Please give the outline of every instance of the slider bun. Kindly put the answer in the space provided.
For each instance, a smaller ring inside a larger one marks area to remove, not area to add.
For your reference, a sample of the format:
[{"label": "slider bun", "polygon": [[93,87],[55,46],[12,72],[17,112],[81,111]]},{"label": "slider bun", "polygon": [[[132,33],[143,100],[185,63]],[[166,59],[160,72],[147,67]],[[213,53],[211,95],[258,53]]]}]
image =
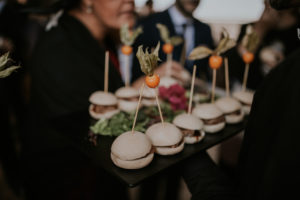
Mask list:
[{"label": "slider bun", "polygon": [[147,155],[150,151],[152,147],[151,141],[150,140],[147,135],[144,134],[135,130],[133,134],[131,131],[129,131],[122,134],[116,138],[112,144],[111,149],[112,154],[113,154],[117,157],[122,160],[126,160],[128,161],[141,158]]},{"label": "slider bun", "polygon": [[207,133],[216,133],[222,130],[222,128],[223,130],[226,124],[225,121],[223,122],[221,122],[217,124],[209,125],[205,125],[204,123],[204,131]]},{"label": "slider bun", "polygon": [[156,148],[156,153],[160,155],[173,155],[178,153],[182,151],[184,147],[184,142],[182,142],[179,146],[175,148],[161,147],[156,147],[155,150]]},{"label": "slider bun", "polygon": [[164,124],[160,122],[152,125],[147,129],[146,134],[150,139],[151,140],[153,145],[156,146],[169,146],[174,145],[180,142],[181,141],[183,136],[182,135],[181,131],[174,125],[170,123],[166,122],[164,122]]},{"label": "slider bun", "polygon": [[152,106],[156,105],[156,99],[151,100],[149,99],[142,99],[142,104],[145,106]]},{"label": "slider bun", "polygon": [[251,110],[251,106],[247,105],[242,105],[242,108],[245,114],[245,115],[249,115]]},{"label": "slider bun", "polygon": [[151,163],[152,159],[153,161],[154,153],[152,153],[147,156],[140,159],[128,161],[129,160],[122,160],[115,156],[111,153],[111,158],[114,164],[119,167],[125,169],[139,169],[144,167]]},{"label": "slider bun", "polygon": [[234,98],[243,103],[250,105],[252,104],[254,93],[250,91],[237,91],[239,92],[234,92],[233,95]]},{"label": "slider bun", "polygon": [[201,120],[195,116],[191,114],[184,113],[179,115],[178,115],[174,118],[173,123],[175,125],[178,127],[185,129],[192,130],[198,130],[202,129],[203,125],[203,124],[202,120]]},{"label": "slider bun", "polygon": [[244,117],[244,112],[242,108],[240,111],[240,114],[238,115],[225,115],[225,119],[226,123],[230,124],[234,124],[238,123],[242,121]]},{"label": "slider bun", "polygon": [[192,144],[200,142],[204,137],[205,136],[205,132],[204,131],[200,131],[201,135],[199,136],[195,136],[187,137],[189,136],[184,137],[184,142],[187,144]]},{"label": "slider bun", "polygon": [[[245,103],[242,106],[243,109],[245,114],[248,115],[250,112],[253,99],[254,93],[255,92],[249,91],[238,91],[233,93],[233,97],[242,103]],[[245,105],[246,104],[248,105]]]},{"label": "slider bun", "polygon": [[181,83],[177,80],[171,77],[167,76],[164,76],[160,78],[160,82],[159,86],[163,86],[167,88],[168,88],[173,85],[175,84],[179,84]]},{"label": "slider bun", "polygon": [[92,118],[97,119],[103,118],[108,119],[112,117],[114,115],[120,112],[120,110],[118,109],[113,110],[103,113],[97,113],[93,111],[93,105],[92,103],[89,107],[89,113]]},{"label": "slider bun", "polygon": [[224,114],[222,112],[215,104],[209,103],[203,103],[205,104],[200,104],[195,107],[192,112],[192,114],[200,118],[201,119],[205,119],[205,120],[217,118]]},{"label": "slider bun", "polygon": [[155,94],[157,93],[157,89],[149,88],[146,84],[143,91],[143,97],[150,98],[154,98],[155,100]]},{"label": "slider bun", "polygon": [[138,97],[139,95],[139,91],[136,89],[132,87],[122,87],[118,89],[115,94],[117,98],[125,98]]},{"label": "slider bun", "polygon": [[132,112],[136,110],[138,103],[138,101],[131,101],[123,100],[119,100],[118,102],[118,106],[120,110],[127,112]]},{"label": "slider bun", "polygon": [[223,97],[219,99],[215,103],[217,107],[225,114],[227,114],[241,109],[242,108],[242,104],[241,106],[240,102],[233,98],[229,97]]},{"label": "slider bun", "polygon": [[117,103],[117,99],[114,94],[113,94],[109,92],[105,93],[104,91],[97,91],[93,93],[92,93],[89,98],[89,101],[93,104],[104,106],[116,105]]}]

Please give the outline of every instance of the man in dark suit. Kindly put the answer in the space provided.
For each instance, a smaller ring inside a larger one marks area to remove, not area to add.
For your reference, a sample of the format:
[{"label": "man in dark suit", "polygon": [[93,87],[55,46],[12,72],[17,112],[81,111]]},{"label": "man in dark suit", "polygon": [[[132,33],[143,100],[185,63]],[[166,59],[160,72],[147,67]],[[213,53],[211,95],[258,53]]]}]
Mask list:
[{"label": "man in dark suit", "polygon": [[[177,35],[184,38],[185,44],[184,52],[183,49],[184,43],[174,47],[173,54],[173,64],[172,69],[180,74],[184,64],[184,68],[191,72],[194,62],[187,60],[181,61],[182,54],[188,55],[194,47],[201,45],[205,45],[212,48],[213,44],[210,27],[194,18],[192,14],[195,9],[201,0],[176,0],[175,4],[166,10],[165,11],[153,14],[145,18],[139,19],[138,25],[143,25],[143,33],[137,40],[135,44],[136,49],[140,45],[147,47],[155,47],[159,40],[162,45],[164,44],[160,36],[159,30],[156,28],[156,24],[160,23],[168,27],[171,36]],[[197,74],[202,74],[201,78],[208,79],[208,68],[207,59],[205,59],[196,62],[197,65],[200,72]],[[133,66],[133,80],[135,80],[142,75],[137,59],[135,58]],[[165,74],[165,66],[164,63],[157,70],[161,77]],[[161,50],[159,56],[163,62],[166,61],[166,54]],[[175,73],[175,78],[177,78]]]}]

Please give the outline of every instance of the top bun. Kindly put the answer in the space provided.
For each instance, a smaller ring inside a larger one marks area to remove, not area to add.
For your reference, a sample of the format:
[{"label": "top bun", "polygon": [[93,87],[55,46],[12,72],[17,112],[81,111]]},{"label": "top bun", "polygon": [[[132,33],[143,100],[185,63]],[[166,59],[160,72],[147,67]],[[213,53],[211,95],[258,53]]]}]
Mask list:
[{"label": "top bun", "polygon": [[173,78],[168,76],[164,76],[160,78],[160,82],[159,86],[163,86],[167,88],[175,84],[180,84],[180,82]]},{"label": "top bun", "polygon": [[89,101],[93,104],[107,106],[112,105],[116,105],[118,101],[117,100],[117,99],[114,94],[113,94],[109,92],[105,93],[104,91],[97,91],[93,93],[92,94],[89,99]]},{"label": "top bun", "polygon": [[233,95],[233,97],[243,103],[250,105],[252,104],[254,93],[249,91],[237,91],[239,92],[234,92]]},{"label": "top bun", "polygon": [[135,130],[133,134],[131,131],[129,131],[122,134],[115,139],[111,147],[111,152],[122,160],[132,160],[141,158],[147,155],[150,151],[152,147],[152,145],[150,139],[144,134]]},{"label": "top bun", "polygon": [[182,135],[181,131],[174,125],[170,123],[166,122],[162,123],[158,123],[154,124],[147,129],[146,134],[147,135],[148,135],[151,140],[153,145],[156,146],[170,146],[179,143],[182,139],[183,136]]},{"label": "top bun", "polygon": [[201,120],[195,116],[191,114],[184,113],[179,115],[178,115],[174,118],[173,123],[174,124],[179,127],[182,128],[190,130],[198,130],[202,129],[203,125],[203,124],[202,120]]},{"label": "top bun", "polygon": [[139,95],[139,91],[136,89],[132,87],[122,87],[118,89],[115,94],[117,98],[125,98],[138,97]]},{"label": "top bun", "polygon": [[203,119],[207,120],[217,118],[224,114],[223,113],[215,104],[209,103],[206,103],[198,105],[193,109],[192,114],[202,119]]},{"label": "top bun", "polygon": [[156,93],[155,89],[150,88],[147,86],[146,85],[143,91],[143,97],[150,98],[155,98],[155,93]]},{"label": "top bun", "polygon": [[241,105],[236,99],[229,97],[225,97],[218,99],[216,102],[216,104],[221,111],[226,114],[229,113],[231,113],[235,111],[240,110],[242,106]]}]

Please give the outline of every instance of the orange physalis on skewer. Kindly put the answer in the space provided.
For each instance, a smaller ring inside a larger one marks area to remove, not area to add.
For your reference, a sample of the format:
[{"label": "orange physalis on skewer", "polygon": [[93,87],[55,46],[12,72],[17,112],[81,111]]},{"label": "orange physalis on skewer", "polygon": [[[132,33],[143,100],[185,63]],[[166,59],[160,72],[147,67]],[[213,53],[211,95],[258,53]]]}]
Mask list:
[{"label": "orange physalis on skewer", "polygon": [[189,57],[190,60],[195,60],[202,59],[209,56],[209,65],[211,69],[213,69],[212,93],[212,97],[211,100],[213,104],[214,100],[214,93],[216,81],[216,70],[220,68],[221,67],[223,62],[223,58],[219,54],[223,53],[236,45],[236,44],[235,40],[231,39],[226,29],[223,29],[222,33],[222,37],[216,49],[213,50],[205,46],[199,46],[194,49],[193,50],[190,54]]},{"label": "orange physalis on skewer", "polygon": [[174,36],[170,37],[169,31],[167,27],[164,25],[159,23],[155,25],[159,30],[161,38],[165,44],[164,44],[162,48],[165,53],[168,54],[172,53],[174,46],[176,46],[182,43],[183,41],[183,39],[182,38],[178,36]]},{"label": "orange physalis on skewer", "polygon": [[253,62],[254,58],[254,53],[256,50],[258,46],[259,42],[259,38],[256,32],[254,32],[253,27],[250,25],[248,25],[246,29],[246,33],[242,40],[241,46],[243,47],[244,53],[242,54],[242,58],[246,65],[245,68],[243,80],[242,90],[245,91],[246,89],[247,82],[249,69],[250,63]]},{"label": "orange physalis on skewer", "polygon": [[120,32],[120,38],[123,45],[121,48],[121,52],[125,55],[124,59],[125,63],[125,86],[128,87],[129,87],[130,81],[129,64],[130,66],[130,57],[128,57],[132,54],[133,50],[132,45],[137,37],[143,32],[141,27],[139,27],[136,29],[132,31],[129,30],[128,24],[126,24],[122,26]]},{"label": "orange physalis on skewer", "polygon": [[158,43],[156,47],[152,53],[149,53],[147,48],[145,52],[143,52],[143,45],[139,46],[137,53],[137,57],[140,63],[141,69],[145,74],[146,76],[145,81],[148,87],[152,88],[156,88],[159,84],[160,80],[159,76],[156,74],[154,74],[154,71],[157,66],[157,61],[159,61],[160,60],[158,56],[159,49],[160,47],[160,43]]},{"label": "orange physalis on skewer", "polygon": [[160,36],[164,44],[162,47],[162,48],[164,52],[167,56],[167,65],[166,76],[169,77],[171,76],[171,71],[172,63],[173,57],[172,59],[172,54],[174,47],[182,43],[183,41],[183,39],[182,38],[178,36],[174,36],[170,37],[170,34],[168,28],[164,25],[159,23],[155,25],[158,29],[160,33]]}]

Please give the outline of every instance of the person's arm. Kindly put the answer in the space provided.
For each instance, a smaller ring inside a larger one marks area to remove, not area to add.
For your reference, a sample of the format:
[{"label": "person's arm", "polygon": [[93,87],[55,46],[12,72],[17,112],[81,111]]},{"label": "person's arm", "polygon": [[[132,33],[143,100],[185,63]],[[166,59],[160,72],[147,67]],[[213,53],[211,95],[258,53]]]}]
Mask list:
[{"label": "person's arm", "polygon": [[221,170],[211,159],[209,155],[204,151],[199,153],[185,161],[182,167],[183,167],[182,175],[192,195],[192,200],[233,200],[238,199],[235,190],[234,185],[232,182]]}]

